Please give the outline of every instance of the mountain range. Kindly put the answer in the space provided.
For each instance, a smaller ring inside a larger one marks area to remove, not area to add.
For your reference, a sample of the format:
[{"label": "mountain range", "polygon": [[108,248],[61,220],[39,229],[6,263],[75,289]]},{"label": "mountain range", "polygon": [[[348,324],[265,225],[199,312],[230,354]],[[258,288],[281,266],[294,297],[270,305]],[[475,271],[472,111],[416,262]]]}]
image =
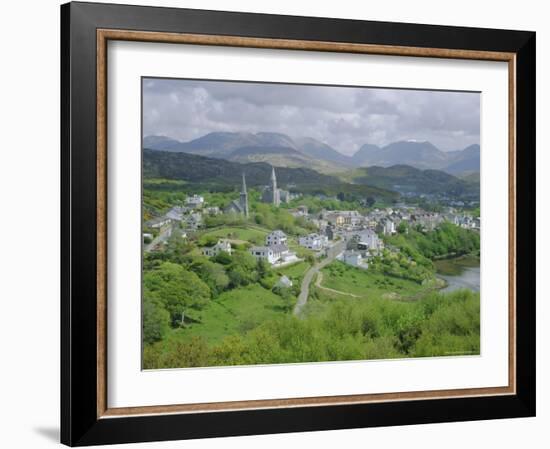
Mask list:
[{"label": "mountain range", "polygon": [[395,165],[406,165],[420,169],[438,169],[454,175],[466,175],[480,170],[480,146],[475,144],[461,150],[446,152],[442,151],[428,141],[398,141],[382,147],[371,144],[364,144],[352,157],[342,154],[329,145],[311,137],[293,138],[285,134],[268,132],[251,133],[237,132],[214,132],[187,142],[183,142],[164,136],[148,136],[143,139],[143,145],[145,149],[173,152],[183,152],[242,163],[255,162],[265,162],[278,167],[308,167],[323,173],[335,173],[358,167],[372,166],[387,167]]}]

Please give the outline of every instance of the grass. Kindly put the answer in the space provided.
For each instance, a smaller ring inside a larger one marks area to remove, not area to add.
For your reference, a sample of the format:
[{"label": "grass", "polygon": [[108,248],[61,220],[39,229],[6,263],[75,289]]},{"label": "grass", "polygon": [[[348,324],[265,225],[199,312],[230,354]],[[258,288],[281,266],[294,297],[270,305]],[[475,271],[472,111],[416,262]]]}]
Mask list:
[{"label": "grass", "polygon": [[285,275],[289,278],[296,283],[302,282],[301,281],[306,272],[311,266],[308,262],[304,261],[274,270],[281,275]]},{"label": "grass", "polygon": [[143,183],[144,187],[151,186],[165,185],[174,186],[183,186],[189,183],[183,180],[179,180],[162,178],[148,178],[143,181]]},{"label": "grass", "polygon": [[406,299],[419,293],[427,289],[418,283],[412,281],[389,276],[369,270],[365,270],[349,266],[339,261],[334,261],[322,270],[323,276],[322,286],[336,290],[368,298],[383,298],[391,297],[395,299]]},{"label": "grass", "polygon": [[277,295],[259,285],[255,284],[222,293],[219,297],[212,301],[202,310],[192,315],[201,322],[190,324],[183,328],[173,330],[167,340],[176,339],[187,339],[194,336],[200,336],[213,343],[218,342],[227,335],[242,334],[254,328],[261,323],[278,317],[285,313],[283,308],[284,304],[282,299]]},{"label": "grass", "polygon": [[201,234],[201,237],[208,237],[225,238],[235,240],[247,241],[251,243],[262,244],[265,242],[265,238],[269,231],[267,230],[261,230],[256,227],[252,228],[246,227],[228,226],[227,226],[213,230],[207,231]]},{"label": "grass", "polygon": [[294,241],[289,239],[288,246],[290,250],[295,252],[299,258],[305,258],[308,256],[314,256],[315,252],[300,245]]}]

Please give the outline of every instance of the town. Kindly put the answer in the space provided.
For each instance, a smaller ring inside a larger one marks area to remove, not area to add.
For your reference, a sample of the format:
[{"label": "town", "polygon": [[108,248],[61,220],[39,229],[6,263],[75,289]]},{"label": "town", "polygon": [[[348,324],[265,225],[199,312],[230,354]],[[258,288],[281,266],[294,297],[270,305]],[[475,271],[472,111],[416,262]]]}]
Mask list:
[{"label": "town", "polygon": [[[362,213],[357,210],[323,210],[311,214],[305,204],[286,209],[289,214],[296,218],[300,218],[315,228],[315,232],[295,236],[296,243],[301,247],[311,251],[317,257],[326,256],[331,248],[341,248],[335,258],[347,264],[357,267],[367,269],[369,259],[380,254],[385,247],[383,237],[394,235],[400,229],[406,231],[411,228],[423,231],[432,231],[445,222],[454,224],[462,228],[480,232],[480,218],[453,207],[447,207],[441,212],[429,212],[417,206],[412,206],[402,203],[397,203],[388,207],[372,209]],[[182,205],[173,206],[166,214],[147,221],[144,225],[144,248],[146,252],[160,250],[174,232],[180,233],[183,238],[198,234],[207,229],[204,218],[219,215],[240,215],[246,219],[250,218],[250,207],[245,175],[243,172],[239,197],[223,208],[208,205],[203,196],[196,194],[187,197]],[[295,263],[302,260],[296,253],[289,249],[289,236],[279,229],[273,229],[265,238],[260,246],[249,242],[248,252],[258,260],[264,260],[274,267],[279,267]],[[271,178],[261,193],[261,202],[277,207],[299,199],[301,195],[278,188],[275,168],[272,168]],[[215,257],[222,251],[232,254],[231,238],[220,238],[216,243],[201,248],[202,254],[209,257]],[[399,250],[388,246],[389,251]]]}]

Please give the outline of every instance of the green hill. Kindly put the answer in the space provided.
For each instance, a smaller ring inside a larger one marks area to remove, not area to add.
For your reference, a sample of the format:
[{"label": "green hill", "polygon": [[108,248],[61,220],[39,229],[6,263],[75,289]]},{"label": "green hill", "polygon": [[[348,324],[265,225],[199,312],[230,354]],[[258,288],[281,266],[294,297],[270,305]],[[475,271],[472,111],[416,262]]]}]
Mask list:
[{"label": "green hill", "polygon": [[445,194],[453,196],[466,196],[479,197],[479,186],[474,183],[468,181],[438,170],[422,170],[406,165],[395,165],[390,167],[380,167],[376,166],[357,169],[347,175],[345,178],[354,183],[372,186],[385,189],[396,191],[402,194]]},{"label": "green hill", "polygon": [[[249,187],[266,186],[269,182],[272,168],[270,164],[262,162],[241,163],[180,152],[169,152],[144,149],[143,154],[143,176],[145,180],[158,178],[183,181],[209,190],[232,190],[241,186],[243,172],[246,176],[246,182]],[[280,187],[305,193],[323,193],[327,195],[336,195],[340,193],[350,194],[359,197],[365,197],[370,196],[389,201],[397,199],[399,195],[395,192],[375,186],[347,183],[336,177],[323,174],[311,169],[302,167],[296,168],[276,167],[277,180]]]}]

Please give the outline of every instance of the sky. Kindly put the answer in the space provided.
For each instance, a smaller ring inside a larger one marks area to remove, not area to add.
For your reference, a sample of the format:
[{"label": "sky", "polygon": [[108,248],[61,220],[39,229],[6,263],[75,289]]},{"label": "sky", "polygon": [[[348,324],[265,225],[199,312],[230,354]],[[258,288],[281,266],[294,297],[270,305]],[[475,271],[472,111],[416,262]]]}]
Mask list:
[{"label": "sky", "polygon": [[143,135],[163,135],[182,141],[188,141],[216,131],[243,132],[279,132],[294,137],[311,137],[328,144],[341,153],[351,155],[366,143],[382,146],[400,140],[429,141],[443,151],[458,150],[480,142],[480,93],[351,87],[242,82],[146,78],[143,81]]}]

